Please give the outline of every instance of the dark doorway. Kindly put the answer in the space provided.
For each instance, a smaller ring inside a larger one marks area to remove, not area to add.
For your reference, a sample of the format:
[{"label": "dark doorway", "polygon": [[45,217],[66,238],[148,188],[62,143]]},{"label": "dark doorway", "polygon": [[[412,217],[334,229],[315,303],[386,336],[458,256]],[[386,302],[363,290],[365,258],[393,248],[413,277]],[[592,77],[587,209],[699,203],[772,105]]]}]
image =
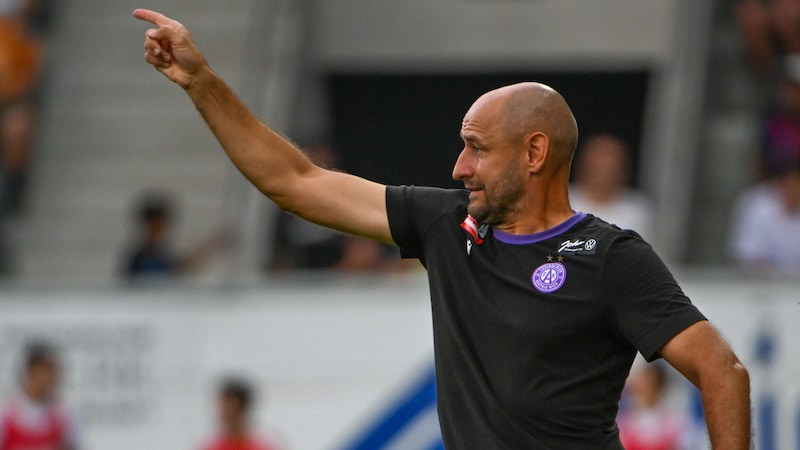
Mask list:
[{"label": "dark doorway", "polygon": [[364,74],[334,74],[327,77],[333,129],[333,143],[338,150],[342,167],[350,172],[382,183],[461,187],[461,183],[450,180],[451,169],[462,146],[459,134],[461,119],[474,100],[484,92],[503,85],[528,80],[540,81],[557,89],[566,99],[576,116],[582,138],[598,132],[611,132],[623,138],[633,150],[634,164],[638,168],[638,151],[641,139],[648,73],[644,71],[630,72],[492,74],[488,75],[462,74],[410,75]]}]

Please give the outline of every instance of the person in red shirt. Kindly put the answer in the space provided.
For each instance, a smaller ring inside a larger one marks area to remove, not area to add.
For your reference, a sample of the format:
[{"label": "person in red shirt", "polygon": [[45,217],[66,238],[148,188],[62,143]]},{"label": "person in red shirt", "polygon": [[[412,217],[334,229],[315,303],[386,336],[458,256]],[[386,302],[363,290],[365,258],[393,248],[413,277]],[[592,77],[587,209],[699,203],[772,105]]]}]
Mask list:
[{"label": "person in red shirt", "polygon": [[203,447],[202,450],[281,450],[277,443],[262,437],[256,437],[251,430],[249,415],[254,399],[252,389],[248,383],[239,379],[231,378],[222,382],[219,389],[217,402],[218,410],[218,418],[221,429],[217,437]]},{"label": "person in red shirt", "polygon": [[668,382],[667,368],[661,363],[648,363],[633,371],[627,382],[626,401],[618,417],[618,423],[620,431],[620,439],[625,449],[630,450],[681,450],[696,448],[701,437],[692,423],[687,411],[675,407],[667,402]]},{"label": "person in red shirt", "polygon": [[56,394],[59,378],[59,367],[55,350],[52,346],[42,343],[33,343],[26,349],[24,372],[20,394],[5,404],[0,411],[0,450],[77,450],[79,446],[74,422],[66,411],[57,401]]}]

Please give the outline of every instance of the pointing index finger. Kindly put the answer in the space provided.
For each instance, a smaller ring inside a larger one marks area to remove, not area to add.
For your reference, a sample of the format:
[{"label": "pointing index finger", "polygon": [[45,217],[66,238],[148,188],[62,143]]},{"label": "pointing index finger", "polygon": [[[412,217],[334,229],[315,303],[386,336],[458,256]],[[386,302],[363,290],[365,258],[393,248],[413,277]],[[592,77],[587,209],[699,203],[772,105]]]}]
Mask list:
[{"label": "pointing index finger", "polygon": [[132,13],[135,17],[141,20],[147,21],[161,27],[167,27],[173,23],[174,21],[166,16],[158,12],[146,9],[137,9]]}]

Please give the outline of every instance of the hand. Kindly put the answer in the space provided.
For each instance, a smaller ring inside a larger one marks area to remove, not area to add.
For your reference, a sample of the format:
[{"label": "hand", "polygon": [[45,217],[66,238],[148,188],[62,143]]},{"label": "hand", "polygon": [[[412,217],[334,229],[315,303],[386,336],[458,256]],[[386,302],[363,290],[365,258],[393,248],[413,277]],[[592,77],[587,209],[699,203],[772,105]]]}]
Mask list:
[{"label": "hand", "polygon": [[180,23],[157,12],[145,9],[136,9],[133,14],[136,18],[150,22],[159,27],[146,30],[146,39],[144,44],[146,61],[171,80],[185,89],[189,89],[200,71],[208,67],[205,58],[196,47],[188,30]]}]

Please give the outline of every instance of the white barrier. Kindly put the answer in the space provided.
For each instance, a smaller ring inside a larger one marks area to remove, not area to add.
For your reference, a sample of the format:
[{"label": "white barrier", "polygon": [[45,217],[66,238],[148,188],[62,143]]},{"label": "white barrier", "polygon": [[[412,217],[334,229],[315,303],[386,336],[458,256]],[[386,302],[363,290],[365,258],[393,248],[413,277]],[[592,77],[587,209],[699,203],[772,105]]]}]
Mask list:
[{"label": "white barrier", "polygon": [[[59,341],[65,363],[64,398],[80,415],[86,450],[193,449],[214,431],[213,387],[221,374],[238,373],[252,378],[263,397],[255,418],[260,427],[274,427],[291,449],[332,449],[343,443],[431,362],[432,344],[427,287],[423,276],[409,279],[365,282],[342,281],[238,290],[157,290],[98,292],[24,292],[0,294],[0,375],[7,395],[16,385],[19,353],[22,343],[35,336]],[[751,371],[755,400],[770,391],[778,395],[777,449],[797,449],[796,430],[800,415],[800,360],[794,347],[800,340],[800,284],[689,282],[683,288],[722,331]],[[756,361],[755,343],[758,336],[772,333],[775,341],[774,359],[769,364]]]}]

